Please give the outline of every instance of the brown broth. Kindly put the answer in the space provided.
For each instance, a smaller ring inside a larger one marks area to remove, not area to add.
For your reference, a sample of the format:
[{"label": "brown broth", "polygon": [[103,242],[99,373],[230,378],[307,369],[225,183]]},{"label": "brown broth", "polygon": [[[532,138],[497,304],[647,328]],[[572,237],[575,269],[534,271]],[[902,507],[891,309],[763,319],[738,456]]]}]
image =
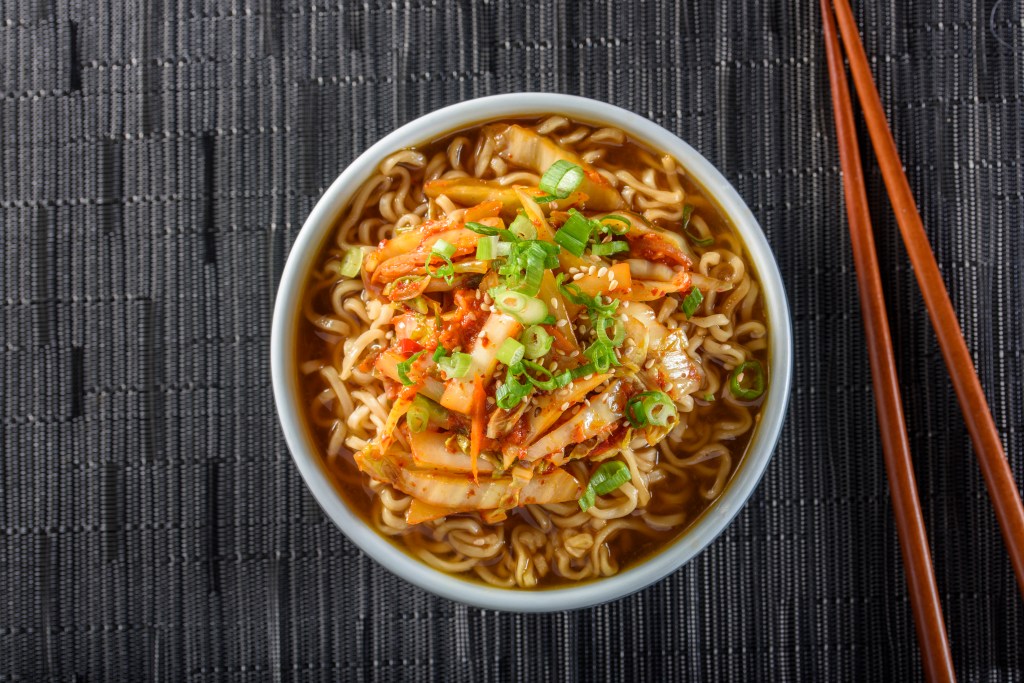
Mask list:
[{"label": "brown broth", "polygon": [[[621,572],[668,547],[676,539],[685,534],[715,502],[707,500],[698,492],[713,482],[716,474],[706,472],[699,467],[688,468],[686,478],[674,477],[653,487],[648,510],[659,516],[680,511],[662,501],[658,494],[662,487],[687,487],[692,493],[685,505],[686,521],[682,526],[648,535],[628,531],[619,533],[608,542]],[[323,388],[323,381],[315,374],[304,376],[300,374],[299,381],[303,398],[303,411],[308,431],[322,458],[323,467],[349,506],[373,528],[372,509],[376,496],[367,485],[367,477],[357,469],[351,453],[346,448],[338,458],[328,461],[326,455],[330,434],[328,429],[316,426],[308,410]],[[738,245],[742,242],[713,198],[687,175],[681,180],[689,203],[694,205],[716,238],[731,237]],[[336,347],[300,314],[297,329],[298,366],[310,360],[334,358]],[[658,156],[645,145],[627,137],[626,142],[605,157],[600,166],[629,170],[638,177],[649,165],[643,162],[644,155]],[[760,399],[751,402],[754,424],[748,431],[729,443],[733,459],[730,481],[742,464],[751,439],[760,424]],[[715,421],[727,417],[728,407],[724,401],[710,402],[699,401],[689,419],[691,424],[700,421]],[[444,148],[458,135],[474,135],[481,125],[453,132],[427,144],[414,147],[428,156]],[[531,517],[520,510],[512,510],[505,522],[507,539],[516,525],[535,524]],[[538,584],[538,589],[553,588],[580,583],[551,572]],[[321,248],[314,270],[320,270],[334,253],[332,232]],[[325,290],[312,300],[314,311],[330,310],[329,294]],[[766,386],[770,381],[769,349],[752,354],[765,368]],[[755,305],[751,318],[767,323],[762,296]],[[754,280],[760,282],[744,245],[741,255]],[[407,534],[430,534],[425,524],[409,528]],[[391,538],[385,537],[397,547],[408,552],[402,536]],[[540,119],[504,119],[524,125],[534,125]],[[374,204],[364,212],[364,216],[379,216],[378,206]],[[481,581],[470,571],[457,576],[475,581]],[[663,223],[661,227],[677,230],[680,226]],[[313,277],[307,276],[307,288]]]}]

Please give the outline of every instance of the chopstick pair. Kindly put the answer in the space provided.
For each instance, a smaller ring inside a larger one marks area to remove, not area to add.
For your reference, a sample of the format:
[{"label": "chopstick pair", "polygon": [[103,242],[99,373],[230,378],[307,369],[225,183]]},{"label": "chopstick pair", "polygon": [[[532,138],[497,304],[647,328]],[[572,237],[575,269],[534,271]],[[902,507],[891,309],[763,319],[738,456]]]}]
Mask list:
[{"label": "chopstick pair", "polygon": [[897,528],[925,672],[929,680],[956,680],[914,477],[880,275],[853,118],[853,113],[836,26],[837,20],[857,93],[896,219],[942,351],[1008,551],[1020,591],[1024,594],[1024,508],[975,368],[926,235],[876,88],[848,0],[820,0],[848,217],[883,446]]}]

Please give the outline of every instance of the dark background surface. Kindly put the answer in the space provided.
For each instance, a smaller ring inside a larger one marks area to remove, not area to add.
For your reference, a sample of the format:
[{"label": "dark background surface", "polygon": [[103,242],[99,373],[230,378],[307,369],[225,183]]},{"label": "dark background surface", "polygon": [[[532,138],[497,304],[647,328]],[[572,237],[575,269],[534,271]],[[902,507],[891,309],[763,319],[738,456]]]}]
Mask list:
[{"label": "dark background surface", "polygon": [[[0,3],[0,402],[0,681],[225,680],[915,680],[921,671],[879,446],[842,197],[817,3],[812,0],[714,3],[422,2],[103,2],[38,0]],[[370,562],[323,517],[292,464],[276,422],[268,366],[271,303],[287,250],[322,189],[363,149],[396,126],[440,106],[476,96],[518,90],[573,92],[624,106],[680,134],[725,172],[762,222],[786,280],[794,317],[796,372],[788,422],[762,486],[731,528],[693,563],[641,594],[589,611],[541,616],[489,613],[428,596]],[[908,174],[1019,482],[1024,478],[1024,245],[1024,7],[1019,0],[893,2],[862,0],[855,9]],[[870,152],[865,148],[881,260],[919,484],[956,665],[963,681],[1024,679],[1024,612],[964,427]]]}]

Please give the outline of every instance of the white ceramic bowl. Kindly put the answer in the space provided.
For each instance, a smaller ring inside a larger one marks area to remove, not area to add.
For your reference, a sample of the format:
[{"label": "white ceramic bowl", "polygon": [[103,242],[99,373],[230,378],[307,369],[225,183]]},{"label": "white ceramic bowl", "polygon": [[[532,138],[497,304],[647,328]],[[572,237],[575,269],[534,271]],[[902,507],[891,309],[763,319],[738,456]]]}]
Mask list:
[{"label": "white ceramic bowl", "polygon": [[[530,612],[546,612],[586,607],[627,596],[669,575],[697,555],[726,528],[753,492],[772,456],[787,408],[792,374],[792,336],[790,315],[780,273],[759,224],[733,187],[704,157],[672,133],[642,117],[607,103],[562,94],[516,93],[465,101],[427,114],[390,133],[354,160],[326,191],[309,216],[291,249],[281,280],[273,317],[271,360],[275,400],[286,441],[305,482],[325,512],[354,543],[384,567],[413,584],[441,596],[483,608]],[[672,154],[725,211],[745,242],[763,286],[770,333],[770,382],[761,417],[745,458],[722,495],[684,535],[654,556],[612,577],[555,589],[534,591],[490,587],[435,570],[390,544],[353,512],[332,485],[306,431],[301,414],[294,343],[303,283],[321,245],[349,200],[385,156],[400,149],[428,142],[452,131],[489,120],[556,113],[581,121],[615,126],[654,149]]]}]

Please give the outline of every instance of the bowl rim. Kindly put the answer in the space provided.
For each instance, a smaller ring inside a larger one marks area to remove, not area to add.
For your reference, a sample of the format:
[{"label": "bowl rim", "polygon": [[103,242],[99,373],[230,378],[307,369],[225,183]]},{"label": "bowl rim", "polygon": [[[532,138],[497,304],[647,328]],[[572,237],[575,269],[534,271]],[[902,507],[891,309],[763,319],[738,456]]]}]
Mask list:
[{"label": "bowl rim", "polygon": [[[611,104],[578,96],[550,93],[518,92],[471,99],[432,111],[397,128],[357,156],[323,193],[301,228],[290,250],[281,277],[273,313],[270,352],[274,399],[286,443],[306,485],[328,517],[360,549],[393,574],[433,594],[481,608],[519,612],[551,612],[595,606],[630,595],[670,575],[698,555],[727,528],[752,495],[771,460],[786,417],[793,373],[792,323],[783,281],[776,261],[758,221],[732,185],[706,158],[675,134],[644,117]],[[455,130],[493,120],[556,113],[584,122],[611,125],[653,148],[671,154],[717,202],[742,237],[761,280],[770,327],[771,381],[747,454],[724,491],[685,534],[645,560],[613,576],[557,588],[532,590],[498,588],[460,578],[437,570],[399,549],[364,522],[335,490],[307,434],[299,408],[296,366],[293,351],[302,289],[309,267],[345,205],[387,154],[440,137]]]}]

